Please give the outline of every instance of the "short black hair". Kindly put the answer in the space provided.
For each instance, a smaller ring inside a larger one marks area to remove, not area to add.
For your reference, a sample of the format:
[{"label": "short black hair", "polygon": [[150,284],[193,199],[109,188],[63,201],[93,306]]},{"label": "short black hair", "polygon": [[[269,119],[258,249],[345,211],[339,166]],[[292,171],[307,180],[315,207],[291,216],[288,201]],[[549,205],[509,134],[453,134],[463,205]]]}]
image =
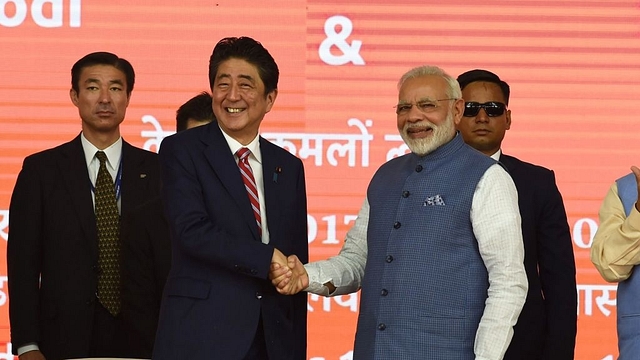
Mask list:
[{"label": "short black hair", "polygon": [[176,112],[176,131],[187,130],[187,124],[189,119],[193,119],[204,122],[207,121],[211,122],[216,120],[215,116],[212,109],[212,96],[207,92],[203,92],[190,99],[178,108]]},{"label": "short black hair", "polygon": [[72,88],[77,94],[79,91],[79,82],[82,71],[84,68],[96,65],[110,65],[123,72],[126,78],[126,91],[127,97],[129,97],[134,87],[135,79],[135,73],[133,67],[126,59],[120,58],[115,54],[107,52],[94,52],[83,57],[74,64],[71,70],[71,82]]},{"label": "short black hair", "polygon": [[278,66],[273,58],[264,46],[259,42],[249,37],[228,37],[222,39],[216,44],[210,57],[209,68],[209,78],[210,88],[213,88],[219,65],[223,62],[232,58],[244,60],[256,67],[259,75],[265,87],[265,97],[270,93],[277,89],[279,74]]},{"label": "short black hair", "polygon": [[466,72],[458,76],[457,80],[462,90],[468,85],[473,82],[482,81],[493,83],[497,84],[500,88],[504,96],[506,105],[509,103],[510,89],[509,85],[504,81],[500,79],[497,75],[489,71],[481,69],[474,69]]}]

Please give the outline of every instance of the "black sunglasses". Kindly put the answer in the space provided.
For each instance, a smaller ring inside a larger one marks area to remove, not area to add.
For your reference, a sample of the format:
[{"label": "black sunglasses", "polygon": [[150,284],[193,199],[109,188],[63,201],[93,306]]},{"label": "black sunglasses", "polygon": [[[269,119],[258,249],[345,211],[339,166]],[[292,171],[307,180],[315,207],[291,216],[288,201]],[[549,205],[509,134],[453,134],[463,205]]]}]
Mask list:
[{"label": "black sunglasses", "polygon": [[479,112],[480,108],[483,108],[486,113],[489,117],[495,117],[500,116],[505,112],[506,106],[504,103],[491,101],[491,102],[482,103],[474,102],[465,102],[465,106],[463,116],[466,117],[475,117]]}]

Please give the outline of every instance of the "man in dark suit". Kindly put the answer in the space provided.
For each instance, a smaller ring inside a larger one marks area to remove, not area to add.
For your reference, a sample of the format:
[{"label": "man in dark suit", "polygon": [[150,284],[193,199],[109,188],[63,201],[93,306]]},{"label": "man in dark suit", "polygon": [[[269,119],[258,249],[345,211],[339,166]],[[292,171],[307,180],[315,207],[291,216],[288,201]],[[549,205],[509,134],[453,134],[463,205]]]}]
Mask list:
[{"label": "man in dark suit", "polygon": [[[70,98],[79,111],[83,131],[72,141],[27,157],[15,185],[10,206],[10,230],[7,253],[12,348],[22,359],[62,359],[86,357],[130,356],[123,346],[119,286],[120,273],[119,254],[119,218],[127,218],[134,207],[158,195],[160,190],[160,170],[156,154],[133,147],[121,138],[119,127],[124,118],[134,84],[134,70],[129,62],[109,52],[90,53],[76,62],[72,69]],[[99,187],[110,191],[115,223],[111,229],[112,251],[104,251],[105,228],[94,213]],[[110,289],[104,282],[108,268]],[[105,179],[104,186],[96,183],[98,177]]]},{"label": "man in dark suit", "polygon": [[201,93],[193,97],[180,106],[176,112],[176,131],[178,132],[202,125],[205,125],[216,119],[212,109],[212,100],[211,95],[207,92],[201,92]]},{"label": "man in dark suit", "polygon": [[[171,247],[169,235],[169,228],[163,212],[163,205],[160,197],[156,197],[138,207],[130,217],[124,229],[131,229],[128,233],[123,235],[123,256],[122,309],[123,321],[128,332],[126,338],[127,347],[131,356],[138,358],[151,358],[155,339],[162,294],[171,264]],[[178,132],[198,126],[205,125],[215,120],[213,112],[211,94],[204,92],[195,96],[180,106],[176,113],[176,128]]]},{"label": "man in dark suit", "polygon": [[277,96],[278,68],[270,54],[259,42],[247,37],[221,39],[214,48],[209,65],[209,80],[212,93],[215,122],[170,136],[163,141],[160,151],[165,209],[172,237],[172,265],[164,291],[153,357],[157,359],[239,359],[306,360],[306,297],[304,293],[289,297],[279,294],[268,280],[269,267],[273,261],[287,267],[286,255],[296,254],[302,261],[308,261],[306,194],[303,164],[298,158],[259,136],[259,127],[266,113],[271,110]]},{"label": "man in dark suit", "polygon": [[518,199],[522,222],[523,239],[525,248],[525,265],[529,286],[527,299],[514,330],[514,336],[504,358],[508,360],[545,359],[573,359],[576,333],[577,309],[576,273],[571,236],[561,195],[556,185],[553,171],[501,153],[501,143],[511,124],[511,111],[507,109],[510,91],[509,85],[494,74],[485,70],[471,70],[460,75],[457,79],[460,84],[465,104],[463,118],[457,127],[467,144],[501,162],[511,175],[518,191]]}]

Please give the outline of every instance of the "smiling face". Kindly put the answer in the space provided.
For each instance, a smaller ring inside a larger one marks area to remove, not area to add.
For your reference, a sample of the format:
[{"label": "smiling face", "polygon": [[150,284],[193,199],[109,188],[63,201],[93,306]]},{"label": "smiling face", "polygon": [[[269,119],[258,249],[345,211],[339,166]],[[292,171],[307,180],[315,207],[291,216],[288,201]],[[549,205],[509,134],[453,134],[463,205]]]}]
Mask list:
[{"label": "smiling face", "polygon": [[[397,111],[397,126],[401,136],[411,151],[419,155],[426,155],[451,140],[455,135],[455,125],[461,118],[464,103],[459,99],[448,100],[447,90],[448,85],[445,79],[436,75],[424,75],[408,79],[403,83],[399,91],[398,104],[413,104],[407,111]],[[414,104],[429,103],[435,106],[431,109],[422,109]]]},{"label": "smiling face", "polygon": [[[510,128],[511,121],[510,110],[505,110],[501,116],[489,117],[484,109],[481,108],[476,116],[468,117],[463,117],[457,127],[466,143],[485,154],[491,156],[499,150],[506,131]],[[462,90],[463,99],[467,102],[476,102],[481,103],[492,102],[497,102],[506,103],[506,100],[499,86],[495,83],[482,81],[477,81],[469,84]]]},{"label": "smiling face", "polygon": [[87,139],[97,146],[113,143],[120,137],[119,126],[124,119],[130,98],[127,94],[126,75],[112,65],[94,65],[83,68],[78,81],[78,91],[71,89],[70,94],[71,101],[78,109],[82,122],[82,130]]},{"label": "smiling face", "polygon": [[277,89],[265,95],[265,87],[256,67],[243,59],[231,58],[219,64],[212,89],[213,111],[222,130],[227,134],[245,146],[257,136],[260,124],[265,114],[271,110],[277,95]]}]

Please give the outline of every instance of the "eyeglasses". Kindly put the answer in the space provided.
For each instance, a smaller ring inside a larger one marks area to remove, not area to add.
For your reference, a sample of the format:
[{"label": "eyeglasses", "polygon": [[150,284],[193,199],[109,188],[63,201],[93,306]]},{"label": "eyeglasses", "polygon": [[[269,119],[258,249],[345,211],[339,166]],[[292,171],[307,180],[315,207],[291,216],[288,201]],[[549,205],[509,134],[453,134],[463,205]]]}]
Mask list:
[{"label": "eyeglasses", "polygon": [[491,101],[491,102],[482,103],[474,102],[465,102],[465,106],[463,116],[466,117],[474,117],[478,115],[480,108],[483,108],[486,113],[489,117],[495,117],[503,115],[504,111],[506,110],[506,106],[504,103]]},{"label": "eyeglasses", "polygon": [[433,100],[429,99],[422,100],[415,103],[401,103],[397,104],[394,108],[396,109],[396,114],[401,115],[407,114],[411,109],[414,105],[422,112],[425,113],[433,112],[440,106],[437,102],[443,101],[458,100],[455,98],[446,98],[444,99],[437,99]]}]

